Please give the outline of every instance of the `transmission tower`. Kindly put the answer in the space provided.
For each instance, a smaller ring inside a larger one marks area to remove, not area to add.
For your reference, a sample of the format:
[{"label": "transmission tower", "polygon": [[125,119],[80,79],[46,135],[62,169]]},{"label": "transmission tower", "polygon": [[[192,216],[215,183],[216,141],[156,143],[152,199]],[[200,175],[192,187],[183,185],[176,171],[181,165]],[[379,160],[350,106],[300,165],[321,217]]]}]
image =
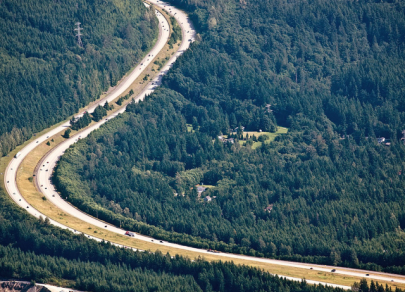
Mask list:
[{"label": "transmission tower", "polygon": [[81,47],[83,47],[83,42],[82,44],[81,35],[82,37],[81,30],[84,29],[80,27],[80,24],[82,23],[78,22],[74,24],[78,25],[76,26],[78,27],[73,30],[77,31],[77,35],[76,33],[78,45]]}]

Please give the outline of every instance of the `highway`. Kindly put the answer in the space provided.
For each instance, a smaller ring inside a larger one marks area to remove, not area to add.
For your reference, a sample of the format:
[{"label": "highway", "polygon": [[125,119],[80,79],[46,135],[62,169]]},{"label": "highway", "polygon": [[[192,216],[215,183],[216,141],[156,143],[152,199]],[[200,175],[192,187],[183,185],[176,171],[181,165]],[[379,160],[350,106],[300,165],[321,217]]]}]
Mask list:
[{"label": "highway", "polygon": [[[95,226],[123,235],[126,231],[99,220],[77,209],[61,198],[51,183],[50,177],[57,162],[62,154],[80,138],[84,138],[109,120],[124,112],[125,107],[85,129],[57,146],[44,157],[35,177],[39,189],[49,201],[65,212]],[[11,160],[5,172],[5,180],[6,190],[14,201],[32,215],[36,217],[46,217],[27,203],[18,189],[16,181],[17,170],[21,162],[35,147],[49,138],[69,127],[69,122],[66,122],[38,138],[23,148],[19,157]],[[309,269],[311,268],[316,271],[329,272],[334,268],[336,274],[359,277],[365,277],[376,280],[389,282],[393,280],[393,275],[362,270],[351,269],[329,266],[315,265],[292,262],[225,253],[214,254],[220,259],[226,260],[239,259],[290,267]],[[169,60],[159,73],[135,99],[139,101],[152,92],[156,86],[160,85],[162,76],[167,72],[175,61],[189,46],[191,42],[195,40],[195,32],[186,14],[172,6],[161,1],[151,0],[149,2],[164,9],[177,19],[183,33],[183,40],[178,50]],[[86,109],[90,114],[99,104],[103,105],[106,101],[111,102],[123,93],[152,61],[165,45],[169,37],[169,25],[164,17],[157,10],[156,14],[159,20],[159,37],[157,43],[140,63],[114,90],[103,99]],[[136,239],[155,243],[158,249],[159,245],[206,254],[213,254],[205,250],[186,246],[150,238],[136,233]],[[308,283],[328,285],[345,289],[351,288],[346,286],[308,280]],[[405,276],[395,275],[395,283],[405,283]],[[70,228],[50,219],[51,224],[76,232]],[[90,235],[85,236],[100,241],[100,239]],[[286,278],[299,281],[302,279],[287,277]],[[76,116],[82,116],[83,112]]]},{"label": "highway", "polygon": [[[36,286],[40,286],[45,287],[51,291],[52,292],[81,292],[83,291],[76,290],[69,288],[58,287],[56,286],[46,284],[36,283]],[[0,284],[6,282],[12,282],[26,284],[30,284],[30,282],[26,281],[18,281],[13,280],[9,281],[0,281]]]}]

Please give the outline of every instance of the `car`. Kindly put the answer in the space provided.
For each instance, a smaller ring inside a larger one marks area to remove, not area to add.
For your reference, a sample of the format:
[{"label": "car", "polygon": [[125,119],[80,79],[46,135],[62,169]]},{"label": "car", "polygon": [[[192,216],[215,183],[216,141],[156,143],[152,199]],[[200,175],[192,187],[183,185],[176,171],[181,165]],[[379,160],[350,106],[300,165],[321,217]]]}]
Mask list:
[{"label": "car", "polygon": [[9,181],[6,182],[9,183]]},{"label": "car", "polygon": [[126,230],[125,235],[132,237],[135,237],[135,234],[133,232],[127,231]]},{"label": "car", "polygon": [[45,189],[47,189],[46,186]]},{"label": "car", "polygon": [[55,195],[52,195],[52,197],[55,197]]},{"label": "car", "polygon": [[310,267],[311,270],[314,270],[312,269],[314,268]]},{"label": "car", "polygon": [[29,206],[26,207],[29,208]]},{"label": "car", "polygon": [[21,199],[18,200],[21,201]]},{"label": "car", "polygon": [[13,193],[14,196],[16,193]]},{"label": "car", "polygon": [[108,119],[104,119],[107,121],[108,121]]},{"label": "car", "polygon": [[45,170],[48,171],[48,169]]},{"label": "car", "polygon": [[40,186],[43,187],[43,185]]},{"label": "car", "polygon": [[161,241],[160,239],[160,243],[163,243],[162,239]]},{"label": "car", "polygon": [[154,242],[154,240],[151,240],[151,242]]},{"label": "car", "polygon": [[50,161],[46,162],[49,163],[49,162]]},{"label": "car", "polygon": [[49,138],[49,136],[46,137]]},{"label": "car", "polygon": [[369,276],[369,274],[366,274],[366,276]]},{"label": "car", "polygon": [[36,141],[36,143],[39,143],[39,141]]},{"label": "car", "polygon": [[105,225],[105,228],[107,228],[107,225]]},{"label": "car", "polygon": [[336,269],[332,269],[331,272],[336,272]]}]

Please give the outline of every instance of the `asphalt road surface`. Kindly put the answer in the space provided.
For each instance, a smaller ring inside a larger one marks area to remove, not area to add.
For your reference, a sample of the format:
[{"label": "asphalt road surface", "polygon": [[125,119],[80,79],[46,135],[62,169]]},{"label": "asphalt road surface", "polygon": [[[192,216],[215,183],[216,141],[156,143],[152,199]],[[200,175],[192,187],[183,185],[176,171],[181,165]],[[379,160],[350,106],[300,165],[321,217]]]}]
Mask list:
[{"label": "asphalt road surface", "polygon": [[[53,170],[59,158],[69,147],[80,139],[85,137],[110,119],[125,111],[125,107],[61,143],[45,156],[36,174],[37,184],[40,190],[48,200],[65,212],[82,220],[96,226],[118,234],[125,234],[125,230],[99,220],[75,208],[58,195],[50,179]],[[329,266],[315,265],[253,257],[235,254],[221,253],[215,254],[224,260],[241,259],[289,267],[312,269],[316,271],[329,272],[333,269],[336,269],[335,273],[349,276],[364,277],[380,281],[392,281],[394,275],[396,283],[405,283],[405,276],[361,270]],[[17,169],[24,158],[40,143],[44,142],[50,137],[70,126],[68,121],[38,138],[20,151],[20,156],[11,160],[5,172],[5,183],[7,191],[14,201],[32,215],[38,217],[46,217],[27,203],[18,190],[16,182]],[[159,73],[136,98],[137,102],[153,91],[156,86],[160,85],[162,76],[166,73],[175,61],[189,46],[191,42],[195,40],[195,32],[186,14],[172,6],[161,1],[151,0],[149,2],[162,8],[175,17],[181,27],[183,35],[183,40],[178,50],[169,60]],[[153,48],[134,70],[109,94],[102,100],[86,109],[91,113],[97,105],[112,101],[124,92],[151,62],[167,42],[169,35],[169,25],[164,17],[157,10],[156,14],[159,20],[159,39]],[[194,252],[212,254],[209,251],[155,239],[135,233],[137,239],[150,242],[153,240],[155,244]],[[322,284],[348,289],[351,287],[322,282],[307,280],[310,284]],[[78,234],[78,232],[51,219],[50,223]],[[100,242],[100,239],[91,235],[85,235]],[[285,277],[288,279],[302,281],[298,278]],[[81,116],[83,112],[77,116]]]}]

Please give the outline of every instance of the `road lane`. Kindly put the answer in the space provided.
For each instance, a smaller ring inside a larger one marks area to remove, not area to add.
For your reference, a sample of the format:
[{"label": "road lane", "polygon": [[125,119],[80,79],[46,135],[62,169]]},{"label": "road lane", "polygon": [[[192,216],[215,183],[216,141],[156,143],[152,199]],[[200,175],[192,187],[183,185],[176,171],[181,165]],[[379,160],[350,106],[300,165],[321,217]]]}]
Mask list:
[{"label": "road lane", "polygon": [[[124,234],[125,230],[121,229],[92,217],[74,207],[61,198],[52,185],[50,179],[51,173],[59,158],[64,152],[68,148],[77,141],[78,137],[85,138],[91,132],[98,128],[108,120],[116,116],[125,111],[125,107],[74,136],[66,140],[56,147],[44,157],[43,166],[39,168],[36,177],[39,188],[46,198],[62,210],[67,213],[91,224],[118,234]],[[136,98],[137,101],[141,100],[147,95],[151,93],[156,86],[160,85],[163,74],[165,74],[176,60],[189,46],[191,42],[195,40],[195,32],[186,14],[172,6],[160,1],[152,0],[148,2],[163,8],[175,17],[182,29],[183,36],[183,40],[178,50],[169,60],[165,66],[161,69],[161,73],[156,76]],[[282,266],[309,269],[311,268],[316,271],[329,272],[333,269],[337,269],[335,273],[351,276],[360,277],[365,277],[366,273],[370,274],[369,278],[376,280],[392,281],[392,277],[388,274],[359,270],[307,264],[252,257],[237,254],[219,253],[217,255],[225,260],[234,258],[278,265]],[[6,185],[7,191],[17,204],[24,208],[29,207],[27,211],[38,218],[42,214],[29,206],[19,192],[15,180],[18,166],[27,154],[35,148],[40,143],[69,126],[69,122],[67,122],[37,139],[38,143],[34,141],[21,150],[21,156],[12,160],[7,168],[5,175]],[[112,101],[125,91],[128,86],[134,81],[153,59],[160,50],[157,43],[151,53],[151,57],[147,56],[118,87],[101,102]],[[211,253],[206,250],[199,249],[168,242],[164,242],[154,239],[154,243],[163,245],[174,248],[192,251],[200,253]],[[165,28],[170,26],[160,13],[157,11],[160,27],[160,40],[168,37],[169,31]],[[350,288],[348,286],[334,285],[322,282],[306,280],[309,283],[320,284],[326,284],[346,289]],[[151,238],[136,233],[136,239],[150,242]],[[62,228],[67,228],[67,227],[51,219],[51,223]],[[100,102],[88,108],[91,113]],[[405,283],[405,277],[402,279],[396,279],[395,282]],[[90,238],[100,241],[102,240],[90,235],[85,235]],[[297,278],[286,277],[293,280],[301,280]],[[395,275],[397,278],[402,276]]]}]

